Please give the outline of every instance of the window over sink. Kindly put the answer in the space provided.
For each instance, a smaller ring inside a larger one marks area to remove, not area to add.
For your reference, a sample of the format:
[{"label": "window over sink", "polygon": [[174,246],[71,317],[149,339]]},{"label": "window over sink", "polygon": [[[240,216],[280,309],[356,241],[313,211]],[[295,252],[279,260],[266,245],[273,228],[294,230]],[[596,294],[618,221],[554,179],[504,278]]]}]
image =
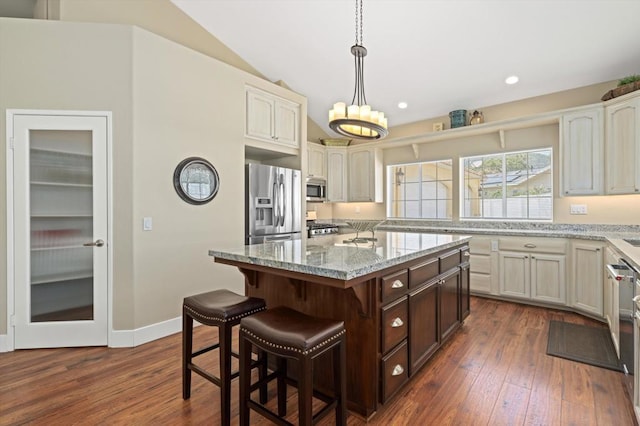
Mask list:
[{"label": "window over sink", "polygon": [[553,191],[552,148],[460,158],[462,178],[460,217],[464,219],[520,219],[551,220],[553,213]]}]

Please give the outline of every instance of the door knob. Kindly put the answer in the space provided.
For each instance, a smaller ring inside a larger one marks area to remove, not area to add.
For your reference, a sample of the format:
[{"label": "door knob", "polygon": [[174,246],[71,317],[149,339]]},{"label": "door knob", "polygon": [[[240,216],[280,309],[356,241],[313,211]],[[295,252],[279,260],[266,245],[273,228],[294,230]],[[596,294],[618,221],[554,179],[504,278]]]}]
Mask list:
[{"label": "door knob", "polygon": [[86,243],[83,244],[83,246],[89,247],[93,246],[100,247],[104,246],[104,241],[100,239],[99,239],[94,242]]}]

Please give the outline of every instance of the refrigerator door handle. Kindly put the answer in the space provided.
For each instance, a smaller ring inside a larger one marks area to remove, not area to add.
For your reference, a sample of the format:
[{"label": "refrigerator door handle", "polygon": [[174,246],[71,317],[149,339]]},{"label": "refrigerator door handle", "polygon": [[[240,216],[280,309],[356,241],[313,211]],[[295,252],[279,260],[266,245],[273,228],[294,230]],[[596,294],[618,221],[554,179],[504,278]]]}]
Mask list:
[{"label": "refrigerator door handle", "polygon": [[282,180],[283,176],[281,175],[280,189],[281,205],[281,210],[280,226],[284,226],[286,211],[286,205],[285,188],[284,184]]},{"label": "refrigerator door handle", "polygon": [[279,201],[278,186],[276,182],[274,182],[273,187],[272,194],[273,198],[272,202],[273,218],[273,225],[277,227],[279,224]]}]

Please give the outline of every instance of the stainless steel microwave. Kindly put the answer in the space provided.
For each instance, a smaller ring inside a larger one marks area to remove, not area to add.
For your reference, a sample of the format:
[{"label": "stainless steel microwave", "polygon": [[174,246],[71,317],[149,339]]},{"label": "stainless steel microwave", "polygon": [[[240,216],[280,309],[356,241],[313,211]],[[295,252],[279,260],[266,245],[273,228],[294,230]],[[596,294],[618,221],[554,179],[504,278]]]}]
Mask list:
[{"label": "stainless steel microwave", "polygon": [[326,201],[326,180],[321,178],[313,177],[308,177],[306,180],[306,201],[313,202],[322,202]]}]

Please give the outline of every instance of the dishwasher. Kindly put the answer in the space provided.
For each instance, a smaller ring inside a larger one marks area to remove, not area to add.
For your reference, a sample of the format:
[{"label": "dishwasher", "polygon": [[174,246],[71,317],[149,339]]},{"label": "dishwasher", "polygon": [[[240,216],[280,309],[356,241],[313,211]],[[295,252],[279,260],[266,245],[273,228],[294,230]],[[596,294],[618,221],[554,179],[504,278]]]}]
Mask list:
[{"label": "dishwasher", "polygon": [[640,280],[640,275],[634,266],[624,259],[620,259],[617,264],[607,265],[607,268],[612,275],[619,283],[619,291],[618,295],[619,305],[619,343],[620,363],[624,373],[626,385],[632,399],[634,393],[633,386],[634,364],[634,321],[636,318],[636,302],[640,296],[636,296],[636,282]]}]

